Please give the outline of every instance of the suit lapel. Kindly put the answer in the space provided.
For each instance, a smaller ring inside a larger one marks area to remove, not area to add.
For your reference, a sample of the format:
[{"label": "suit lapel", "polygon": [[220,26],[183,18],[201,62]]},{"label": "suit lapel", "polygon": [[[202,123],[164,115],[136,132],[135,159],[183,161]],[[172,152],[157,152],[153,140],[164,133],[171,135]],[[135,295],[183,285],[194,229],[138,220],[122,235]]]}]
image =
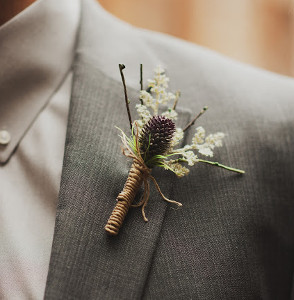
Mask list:
[{"label": "suit lapel", "polygon": [[[127,83],[133,86],[139,86],[138,78],[139,74],[138,69],[139,63],[143,63],[145,79],[150,77],[150,71],[159,62],[143,43],[136,30],[107,14],[92,0],[83,0],[81,23],[77,46],[77,57],[75,62],[72,97],[70,108],[63,169],[50,264],[45,295],[46,299],[66,299],[71,298],[84,299],[93,298],[98,299],[139,298],[142,293],[165,214],[166,204],[160,197],[153,186],[151,190],[150,199],[146,212],[150,221],[146,224],[142,218],[140,209],[131,209],[118,237],[109,237],[105,234],[104,227],[115,204],[115,200],[126,180],[131,162],[122,155],[118,130],[113,126],[118,126],[127,132],[129,127],[126,110],[124,105],[122,84],[119,79],[118,63],[124,63],[128,66],[125,72]],[[167,197],[172,195],[171,189],[174,176],[166,171],[162,177],[162,170],[154,170],[154,176],[160,178],[159,184]],[[138,97],[138,90],[128,88],[129,98],[135,101]],[[181,117],[183,124],[187,123],[190,114],[182,112]],[[134,102],[132,113],[135,117]]]},{"label": "suit lapel", "polygon": [[[105,224],[115,204],[116,197],[121,190],[126,179],[131,162],[121,154],[120,141],[115,125],[127,131],[128,127],[128,121],[123,99],[123,91],[121,83],[110,78],[94,67],[95,62],[81,53],[77,58],[74,73],[73,93],[71,103],[65,151],[65,155],[53,245],[46,290],[46,299],[68,298],[75,297],[80,299],[91,298],[107,299],[122,298],[139,298],[142,292],[161,227],[164,217],[166,205],[154,188],[151,189],[150,200],[147,211],[150,222],[144,224],[140,209],[131,209],[118,237],[108,237],[104,231]],[[153,175],[160,178],[160,185],[163,192],[170,196],[174,176],[167,172],[161,177],[161,170],[156,170]],[[138,91],[129,88],[130,99],[138,99]],[[186,124],[190,114],[181,113],[181,121]]]}]

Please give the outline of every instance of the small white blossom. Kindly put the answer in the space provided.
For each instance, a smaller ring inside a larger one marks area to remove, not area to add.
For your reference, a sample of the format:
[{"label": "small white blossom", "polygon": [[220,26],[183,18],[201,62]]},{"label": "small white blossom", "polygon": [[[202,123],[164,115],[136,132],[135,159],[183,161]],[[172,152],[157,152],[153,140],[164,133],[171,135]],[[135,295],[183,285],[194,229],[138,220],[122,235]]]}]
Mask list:
[{"label": "small white blossom", "polygon": [[166,116],[165,117],[170,119],[173,120],[177,120],[178,113],[174,110],[172,109],[170,109],[168,110],[163,113],[162,112],[162,116]]},{"label": "small white blossom", "polygon": [[164,162],[166,166],[163,167],[166,169],[168,169],[174,172],[178,177],[182,177],[189,174],[189,169],[183,166],[179,163],[172,161],[166,161]]},{"label": "small white blossom", "polygon": [[158,101],[160,104],[164,105],[172,101],[173,102],[175,101],[176,97],[174,94],[169,92],[169,93],[164,92],[162,93],[161,93],[159,98]]},{"label": "small white blossom", "polygon": [[165,89],[169,87],[168,86],[169,79],[165,74],[161,74],[155,73],[154,79],[150,80],[149,78],[148,82],[148,86],[152,88],[157,87],[155,86],[160,87]]},{"label": "small white blossom", "polygon": [[182,155],[183,157],[187,162],[189,166],[193,166],[196,162],[198,162],[197,154],[196,156],[193,151],[186,151],[188,152],[184,152]]},{"label": "small white blossom", "polygon": [[155,86],[151,88],[151,92],[152,92],[158,95],[162,95],[165,91],[165,88],[157,85],[155,85]]},{"label": "small white blossom", "polygon": [[196,128],[196,132],[192,140],[192,146],[195,148],[197,148],[197,145],[202,144],[204,143],[205,135],[205,131],[203,127],[200,126]]},{"label": "small white blossom", "polygon": [[144,124],[143,120],[137,120],[135,121],[137,125],[138,133],[140,134],[141,131],[145,123]]},{"label": "small white blossom", "polygon": [[182,129],[180,128],[176,128],[176,130],[174,134],[173,138],[171,142],[171,147],[173,147],[179,144],[182,139],[183,139],[184,135],[184,133]]},{"label": "small white blossom", "polygon": [[137,104],[136,107],[138,113],[141,118],[142,118],[143,122],[143,123],[147,123],[152,116],[151,115],[149,111],[145,105]]},{"label": "small white blossom", "polygon": [[199,145],[198,148],[198,152],[203,155],[206,156],[213,157],[213,150],[212,152],[211,148],[201,145]]},{"label": "small white blossom", "polygon": [[162,75],[157,75],[155,76],[155,80],[157,85],[162,87],[166,89],[168,86],[169,78],[164,74],[160,74]]},{"label": "small white blossom", "polygon": [[[158,115],[159,105],[166,105],[170,106],[171,102],[175,102],[177,97],[175,94],[166,91],[168,87],[169,79],[166,75],[164,70],[160,65],[154,69],[155,74],[153,79],[148,79],[148,86],[150,89],[151,94],[145,91],[141,91],[140,97],[145,105],[153,110],[153,115]],[[171,114],[171,119],[177,119],[174,112],[172,116]]]},{"label": "small white blossom", "polygon": [[145,106],[150,107],[152,107],[153,106],[155,101],[151,94],[146,91],[142,90],[140,92],[140,100],[141,98]]},{"label": "small white blossom", "polygon": [[192,146],[190,145],[186,145],[182,148],[176,149],[173,150],[173,153],[177,153],[183,155],[183,153],[192,149]]},{"label": "small white blossom", "polygon": [[166,73],[165,72],[164,68],[160,65],[159,65],[155,67],[154,71],[156,75],[161,75],[162,73]]},{"label": "small white blossom", "polygon": [[152,79],[148,79],[148,87],[154,87],[156,85],[156,81]]},{"label": "small white blossom", "polygon": [[192,148],[198,150],[199,153],[205,156],[213,157],[213,149],[216,147],[221,147],[222,145],[222,140],[225,136],[224,133],[220,132],[213,134],[211,134],[206,137],[205,136],[205,131],[203,127],[200,127],[196,128],[196,133],[193,138],[192,141]]},{"label": "small white blossom", "polygon": [[205,140],[205,144],[206,143],[210,145],[214,148],[215,147],[221,147],[222,145],[222,139],[224,138],[225,134],[221,132],[216,132],[218,133],[208,135]]}]

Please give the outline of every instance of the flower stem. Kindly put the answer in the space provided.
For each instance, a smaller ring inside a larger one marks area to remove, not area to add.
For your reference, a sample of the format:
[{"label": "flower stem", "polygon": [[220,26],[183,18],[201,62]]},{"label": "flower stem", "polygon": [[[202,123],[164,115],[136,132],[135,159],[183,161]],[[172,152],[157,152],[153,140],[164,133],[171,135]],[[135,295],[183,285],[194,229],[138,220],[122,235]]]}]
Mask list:
[{"label": "flower stem", "polygon": [[176,97],[174,104],[172,109],[175,110],[179,99],[181,94],[180,91],[176,91],[175,95]]},{"label": "flower stem", "polygon": [[194,124],[199,117],[203,114],[204,114],[204,113],[208,108],[206,105],[195,118],[183,129],[183,133],[184,132],[189,128],[194,125]]},{"label": "flower stem", "polygon": [[[142,92],[143,88],[143,64],[140,64],[140,89]],[[142,99],[140,98],[141,105],[143,105],[144,104]]]},{"label": "flower stem", "polygon": [[226,166],[217,162],[208,161],[206,160],[198,159],[199,162],[201,162],[213,165],[219,167],[223,168],[230,171],[236,172],[242,174],[246,173],[244,172],[246,171],[242,170]]},{"label": "flower stem", "polygon": [[140,87],[142,91],[143,89],[143,64],[140,64]]},{"label": "flower stem", "polygon": [[124,89],[125,101],[128,115],[131,131],[132,129],[132,122],[131,115],[129,107],[129,101],[128,99],[126,85],[125,80],[123,72],[123,69],[125,69],[125,65],[121,64],[119,64],[119,68],[121,76]]}]

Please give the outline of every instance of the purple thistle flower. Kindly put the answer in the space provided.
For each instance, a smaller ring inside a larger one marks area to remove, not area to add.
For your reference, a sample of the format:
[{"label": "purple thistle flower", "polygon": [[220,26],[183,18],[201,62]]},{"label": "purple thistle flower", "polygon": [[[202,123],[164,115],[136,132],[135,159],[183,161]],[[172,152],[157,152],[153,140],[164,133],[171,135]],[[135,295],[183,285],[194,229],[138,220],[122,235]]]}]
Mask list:
[{"label": "purple thistle flower", "polygon": [[173,121],[169,119],[164,116],[153,116],[143,127],[139,138],[141,154],[145,162],[147,161],[155,155],[163,155],[168,149],[172,140],[176,127]]}]

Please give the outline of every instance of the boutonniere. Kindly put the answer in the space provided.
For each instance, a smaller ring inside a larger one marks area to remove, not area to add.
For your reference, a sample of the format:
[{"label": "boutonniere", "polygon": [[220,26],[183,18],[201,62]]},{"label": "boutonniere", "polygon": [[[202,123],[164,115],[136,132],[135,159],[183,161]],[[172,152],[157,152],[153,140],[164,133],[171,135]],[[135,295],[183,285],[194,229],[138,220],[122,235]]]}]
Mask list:
[{"label": "boutonniere", "polygon": [[[205,106],[196,117],[188,124],[183,129],[176,126],[177,114],[176,108],[180,97],[180,92],[172,93],[167,91],[169,79],[166,75],[164,69],[160,66],[155,69],[154,79],[148,81],[148,86],[147,90],[143,90],[143,79],[142,64],[140,70],[140,82],[141,86],[140,97],[140,102],[136,106],[139,118],[133,122],[130,114],[129,103],[123,70],[125,66],[119,65],[120,72],[123,84],[125,100],[130,126],[130,136],[126,135],[120,128],[123,154],[127,157],[132,159],[132,164],[123,189],[118,195],[116,205],[105,227],[106,232],[110,235],[117,235],[122,225],[126,215],[130,207],[141,207],[144,222],[148,220],[144,211],[149,199],[150,187],[150,181],[152,181],[160,195],[167,202],[172,203],[178,206],[183,206],[180,202],[168,199],[162,192],[157,181],[151,174],[153,167],[160,167],[168,171],[174,172],[179,178],[189,174],[189,170],[186,166],[193,166],[199,163],[204,163],[223,168],[227,170],[243,174],[245,171],[226,166],[218,162],[203,159],[200,157],[212,157],[214,148],[222,146],[222,141],[225,135],[221,132],[207,135],[203,127],[197,127],[191,142],[183,147],[178,147],[186,132],[207,109]],[[136,195],[143,184],[144,190],[142,198],[137,204],[133,204]],[[160,115],[159,110],[161,106],[165,106],[169,108]]]}]

